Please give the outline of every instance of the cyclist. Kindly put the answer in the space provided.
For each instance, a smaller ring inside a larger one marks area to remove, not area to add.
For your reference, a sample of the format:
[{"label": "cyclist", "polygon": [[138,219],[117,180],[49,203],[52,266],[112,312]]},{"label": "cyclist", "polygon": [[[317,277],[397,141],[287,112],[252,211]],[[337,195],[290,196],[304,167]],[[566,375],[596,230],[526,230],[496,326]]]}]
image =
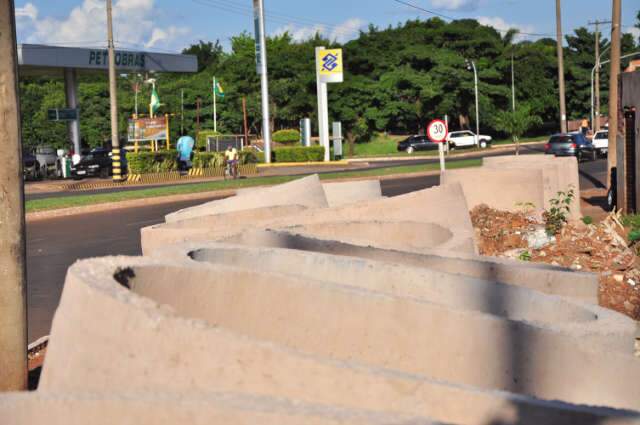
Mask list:
[{"label": "cyclist", "polygon": [[238,175],[238,151],[232,146],[230,144],[225,152],[225,160],[231,176],[235,179]]}]

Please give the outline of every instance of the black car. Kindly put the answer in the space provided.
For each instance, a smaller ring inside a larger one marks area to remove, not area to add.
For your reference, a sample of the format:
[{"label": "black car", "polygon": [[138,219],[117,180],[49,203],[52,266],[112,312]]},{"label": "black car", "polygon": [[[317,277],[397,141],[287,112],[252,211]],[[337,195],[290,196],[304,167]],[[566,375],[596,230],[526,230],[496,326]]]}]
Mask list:
[{"label": "black car", "polygon": [[412,136],[398,143],[397,150],[406,152],[410,154],[416,151],[425,150],[438,150],[438,143],[434,143],[430,141],[428,137],[424,136],[417,136]]},{"label": "black car", "polygon": [[23,151],[22,157],[23,161],[23,172],[25,180],[39,180],[41,176],[40,171],[40,165],[35,155],[27,151]]},{"label": "black car", "polygon": [[[87,177],[93,177],[108,178],[112,173],[112,163],[111,150],[104,148],[97,148],[92,150],[80,160],[80,162],[71,166],[71,175],[73,179],[81,179]],[[126,171],[126,153],[123,148],[121,152],[123,175]]]},{"label": "black car", "polygon": [[564,133],[559,134],[553,135],[545,146],[545,154],[552,154],[556,156],[575,156],[579,161],[586,159],[597,160],[597,150],[594,146],[591,140],[587,139],[582,133]]}]

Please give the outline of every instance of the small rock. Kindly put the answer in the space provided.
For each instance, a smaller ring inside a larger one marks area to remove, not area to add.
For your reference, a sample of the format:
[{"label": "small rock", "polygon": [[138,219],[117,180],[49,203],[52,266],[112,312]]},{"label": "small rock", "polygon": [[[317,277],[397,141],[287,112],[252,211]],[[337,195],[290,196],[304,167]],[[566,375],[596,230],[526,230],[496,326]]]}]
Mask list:
[{"label": "small rock", "polygon": [[548,235],[545,229],[539,228],[534,232],[527,234],[526,239],[528,245],[531,249],[538,250],[556,242],[556,237]]},{"label": "small rock", "polygon": [[628,278],[627,283],[630,285],[635,287],[636,283],[633,279],[629,279]]},{"label": "small rock", "polygon": [[582,269],[582,266],[579,264],[572,264],[571,269],[574,270],[578,271]]},{"label": "small rock", "polygon": [[621,283],[623,282],[624,276],[619,274],[617,274],[613,276],[613,277],[616,282]]}]

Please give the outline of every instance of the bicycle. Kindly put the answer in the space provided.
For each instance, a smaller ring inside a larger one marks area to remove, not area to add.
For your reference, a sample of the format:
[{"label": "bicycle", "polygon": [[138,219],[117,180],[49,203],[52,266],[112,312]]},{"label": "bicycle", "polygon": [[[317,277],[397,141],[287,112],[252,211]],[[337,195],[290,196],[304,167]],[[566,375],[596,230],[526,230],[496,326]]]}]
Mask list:
[{"label": "bicycle", "polygon": [[225,165],[224,172],[224,180],[226,180],[229,178],[238,179],[238,165],[237,161],[232,161],[234,162],[227,161]]}]

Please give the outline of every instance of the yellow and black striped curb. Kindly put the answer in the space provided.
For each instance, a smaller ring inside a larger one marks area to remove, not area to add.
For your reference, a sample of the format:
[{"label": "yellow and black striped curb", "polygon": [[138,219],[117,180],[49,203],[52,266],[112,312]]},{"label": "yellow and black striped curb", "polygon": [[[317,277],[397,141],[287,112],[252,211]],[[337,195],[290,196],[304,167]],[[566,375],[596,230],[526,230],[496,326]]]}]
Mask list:
[{"label": "yellow and black striped curb", "polygon": [[[62,190],[73,191],[82,191],[104,189],[117,188],[130,185],[137,185],[167,183],[179,181],[199,179],[206,177],[224,177],[224,168],[220,167],[213,168],[195,168],[190,170],[188,174],[183,175],[179,172],[175,171],[159,173],[139,174],[129,174],[126,179],[121,182],[107,181],[82,183],[82,182],[59,186]],[[245,164],[239,166],[239,174],[243,176],[258,175],[258,169],[256,164]]]}]

